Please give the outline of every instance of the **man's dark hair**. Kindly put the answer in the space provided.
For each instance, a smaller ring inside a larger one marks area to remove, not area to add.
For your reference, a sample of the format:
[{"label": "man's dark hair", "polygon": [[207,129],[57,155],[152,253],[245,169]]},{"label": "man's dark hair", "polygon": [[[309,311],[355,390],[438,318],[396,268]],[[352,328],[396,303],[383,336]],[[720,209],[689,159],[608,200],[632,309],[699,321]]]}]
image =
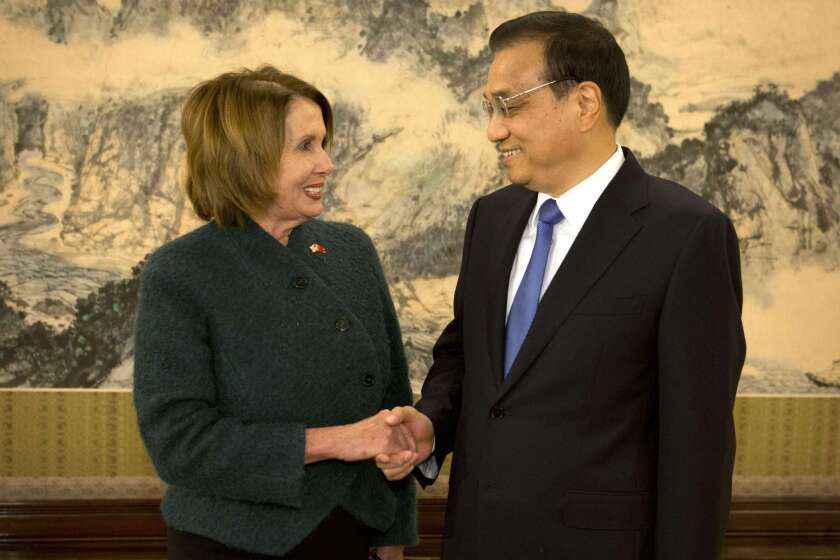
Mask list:
[{"label": "man's dark hair", "polygon": [[543,40],[545,44],[545,71],[547,80],[559,80],[552,88],[559,97],[566,94],[569,89],[569,81],[559,81],[573,78],[576,82],[591,81],[598,85],[602,91],[609,122],[617,128],[625,115],[629,103],[630,85],[629,71],[624,54],[614,37],[600,22],[579,14],[557,11],[539,11],[501,23],[490,35],[489,46],[494,53],[523,40]]}]

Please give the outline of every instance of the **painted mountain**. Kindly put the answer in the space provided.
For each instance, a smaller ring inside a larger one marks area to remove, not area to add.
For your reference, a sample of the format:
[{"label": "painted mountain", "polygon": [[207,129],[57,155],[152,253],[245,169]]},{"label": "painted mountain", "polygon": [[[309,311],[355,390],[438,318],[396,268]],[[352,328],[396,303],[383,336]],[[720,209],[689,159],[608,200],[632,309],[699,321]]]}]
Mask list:
[{"label": "painted mountain", "polygon": [[840,51],[840,19],[834,2],[711,3],[703,11],[687,0],[666,7],[652,0],[548,1],[263,0],[244,2],[229,0],[77,0],[73,2],[0,0],[0,387],[130,387],[138,272],[147,253],[199,224],[182,192],[184,146],[178,130],[180,104],[190,87],[223,71],[268,62],[317,83],[335,103],[337,127],[327,219],[354,222],[374,237],[392,287],[416,387],[422,382],[435,338],[449,317],[465,218],[474,198],[505,184],[493,147],[486,140],[478,101],[490,56],[485,37],[502,20],[537,9],[587,11],[614,31],[628,55],[634,78],[631,107],[619,139],[639,155],[648,171],[677,180],[718,206],[734,220],[742,243],[749,353],[740,391],[764,393],[840,393],[840,387],[814,382],[840,355],[840,193],[840,65],[831,54]]}]

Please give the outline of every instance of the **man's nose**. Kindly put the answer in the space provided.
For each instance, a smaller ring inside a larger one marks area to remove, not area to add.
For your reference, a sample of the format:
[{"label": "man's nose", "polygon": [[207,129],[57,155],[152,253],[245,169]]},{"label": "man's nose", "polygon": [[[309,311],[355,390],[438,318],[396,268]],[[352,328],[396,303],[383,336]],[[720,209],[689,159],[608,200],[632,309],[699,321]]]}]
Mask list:
[{"label": "man's nose", "polygon": [[487,126],[486,134],[489,141],[495,143],[499,142],[507,138],[509,134],[509,132],[505,126],[503,116],[496,112],[491,116]]}]

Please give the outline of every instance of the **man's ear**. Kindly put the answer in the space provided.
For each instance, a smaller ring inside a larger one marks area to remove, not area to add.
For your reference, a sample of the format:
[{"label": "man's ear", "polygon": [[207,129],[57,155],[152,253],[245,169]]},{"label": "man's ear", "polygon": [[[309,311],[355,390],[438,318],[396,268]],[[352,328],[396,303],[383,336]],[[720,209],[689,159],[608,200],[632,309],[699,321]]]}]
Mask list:
[{"label": "man's ear", "polygon": [[595,126],[604,110],[602,92],[599,86],[593,82],[589,81],[584,81],[577,85],[577,103],[580,131],[585,132],[590,130]]}]

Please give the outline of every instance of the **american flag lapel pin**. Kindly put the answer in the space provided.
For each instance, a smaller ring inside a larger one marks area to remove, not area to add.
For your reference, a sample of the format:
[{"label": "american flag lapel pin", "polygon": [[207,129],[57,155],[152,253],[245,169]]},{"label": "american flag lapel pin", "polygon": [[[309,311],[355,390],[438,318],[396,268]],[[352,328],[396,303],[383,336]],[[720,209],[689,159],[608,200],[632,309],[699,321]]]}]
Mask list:
[{"label": "american flag lapel pin", "polygon": [[314,243],[309,246],[310,251],[313,253],[318,253],[322,254],[326,253],[326,248],[320,244],[318,243]]}]

